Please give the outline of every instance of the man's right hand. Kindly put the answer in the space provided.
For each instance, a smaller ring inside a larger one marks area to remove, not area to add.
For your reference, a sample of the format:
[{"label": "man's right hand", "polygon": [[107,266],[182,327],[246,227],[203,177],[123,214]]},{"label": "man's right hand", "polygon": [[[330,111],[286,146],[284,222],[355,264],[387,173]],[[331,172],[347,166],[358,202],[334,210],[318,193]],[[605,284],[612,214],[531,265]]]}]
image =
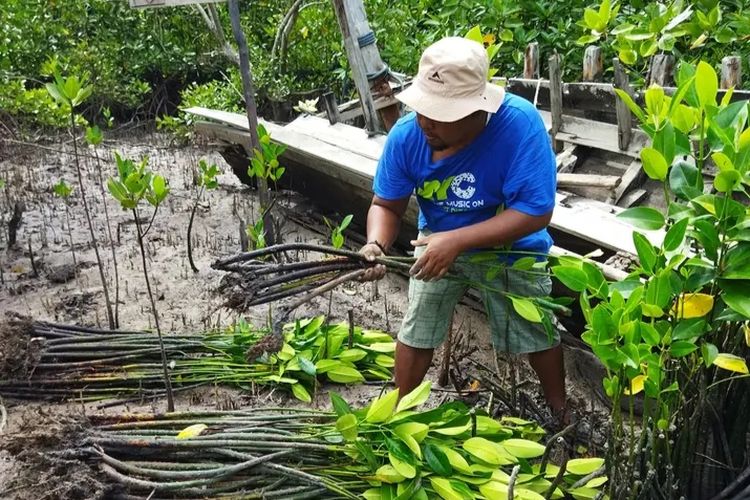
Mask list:
[{"label": "man's right hand", "polygon": [[[374,281],[382,279],[386,273],[386,268],[383,264],[378,264],[367,269],[360,279],[362,281]],[[375,261],[377,258],[385,256],[384,255],[380,247],[374,243],[367,243],[360,249],[360,253],[369,261]]]}]

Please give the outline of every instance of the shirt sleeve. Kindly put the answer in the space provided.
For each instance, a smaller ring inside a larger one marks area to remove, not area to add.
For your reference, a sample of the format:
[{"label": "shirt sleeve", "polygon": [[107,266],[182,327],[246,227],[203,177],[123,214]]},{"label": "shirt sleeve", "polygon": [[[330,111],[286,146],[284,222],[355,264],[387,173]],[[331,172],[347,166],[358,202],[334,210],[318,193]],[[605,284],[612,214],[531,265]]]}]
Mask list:
[{"label": "shirt sleeve", "polygon": [[532,124],[529,132],[519,145],[518,152],[508,172],[503,187],[503,193],[506,207],[533,216],[542,216],[552,211],[555,205],[556,183],[556,163],[549,137],[543,125]]},{"label": "shirt sleeve", "polygon": [[395,127],[388,136],[381,156],[378,162],[373,184],[373,192],[380,198],[387,200],[396,200],[409,197],[415,189],[415,183],[408,171],[406,160],[406,152],[407,142],[402,131]]}]

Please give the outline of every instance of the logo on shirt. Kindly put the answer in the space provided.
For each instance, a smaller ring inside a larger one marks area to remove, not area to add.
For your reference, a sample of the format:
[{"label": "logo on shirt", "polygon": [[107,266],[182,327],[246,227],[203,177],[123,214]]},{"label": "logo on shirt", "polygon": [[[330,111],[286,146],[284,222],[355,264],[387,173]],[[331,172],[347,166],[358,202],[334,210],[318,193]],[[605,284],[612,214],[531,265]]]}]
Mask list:
[{"label": "logo on shirt", "polygon": [[[428,180],[424,181],[422,187],[417,189],[417,194],[421,197],[434,203],[449,212],[462,212],[474,208],[479,208],[484,206],[484,200],[476,200],[472,199],[476,193],[476,178],[472,172],[465,172],[455,176],[451,176],[441,180]],[[449,200],[449,192],[454,194],[457,199]]]}]

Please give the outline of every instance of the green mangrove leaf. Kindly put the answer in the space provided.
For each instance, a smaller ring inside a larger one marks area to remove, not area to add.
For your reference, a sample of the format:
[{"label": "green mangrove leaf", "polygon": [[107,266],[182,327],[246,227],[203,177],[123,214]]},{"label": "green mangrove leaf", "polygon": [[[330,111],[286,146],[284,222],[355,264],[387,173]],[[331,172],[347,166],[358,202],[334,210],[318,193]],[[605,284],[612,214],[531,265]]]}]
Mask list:
[{"label": "green mangrove leaf", "polygon": [[409,435],[411,437],[417,442],[422,442],[428,434],[429,428],[427,424],[416,422],[407,422],[397,426],[394,431],[399,437],[403,434]]},{"label": "green mangrove leaf", "polygon": [[676,250],[682,245],[689,222],[689,218],[684,218],[674,224],[666,233],[663,243],[663,249],[668,252]]},{"label": "green mangrove leaf", "polygon": [[376,399],[371,405],[365,417],[365,421],[376,423],[383,422],[393,415],[399,396],[398,389],[395,389]]},{"label": "green mangrove leaf", "polygon": [[698,345],[692,342],[684,341],[674,341],[670,346],[670,354],[675,357],[683,357],[688,355],[698,349]]},{"label": "green mangrove leaf", "polygon": [[502,465],[505,461],[501,455],[497,444],[482,437],[474,437],[465,441],[462,446],[464,450],[480,460],[486,463],[494,465]]},{"label": "green mangrove leaf", "polygon": [[450,480],[442,477],[431,476],[429,479],[432,487],[439,496],[445,500],[464,500],[463,496],[456,491],[453,487]]},{"label": "green mangrove leaf", "polygon": [[346,366],[338,366],[325,372],[328,379],[334,382],[346,384],[360,382],[364,381],[364,377],[362,375],[357,369]]},{"label": "green mangrove leaf", "polygon": [[640,229],[649,230],[657,230],[662,228],[666,222],[662,213],[650,207],[634,207],[625,210],[618,214],[617,218],[622,219],[634,226]]},{"label": "green mangrove leaf", "polygon": [[703,359],[704,365],[707,367],[711,366],[718,355],[718,349],[713,343],[705,342],[701,347],[701,355]]},{"label": "green mangrove leaf", "polygon": [[358,435],[358,421],[356,415],[349,413],[338,418],[336,422],[336,428],[348,442],[355,441]]},{"label": "green mangrove leaf", "polygon": [[390,484],[394,484],[399,483],[407,479],[401,474],[390,464],[387,464],[382,466],[376,471],[375,476],[379,481]]},{"label": "green mangrove leaf", "polygon": [[328,394],[331,400],[332,406],[337,415],[340,417],[347,414],[352,413],[352,411],[347,402],[338,394],[332,391]]},{"label": "green mangrove leaf", "polygon": [[568,493],[573,496],[574,500],[592,500],[596,499],[599,495],[600,491],[596,489],[585,487],[581,487],[574,489],[568,490]]},{"label": "green mangrove leaf", "polygon": [[473,473],[468,462],[466,460],[459,452],[447,446],[439,445],[438,444],[438,448],[444,453],[447,458],[449,462],[451,467],[462,473],[467,474],[471,474]]},{"label": "green mangrove leaf", "polygon": [[711,65],[701,60],[696,67],[695,78],[695,86],[699,102],[702,107],[709,105],[716,105],[716,98],[718,90],[718,77],[716,72]]},{"label": "green mangrove leaf", "polygon": [[388,456],[390,463],[398,474],[399,474],[405,478],[411,479],[416,476],[416,468],[408,462],[402,460],[397,457],[392,452],[388,452]]},{"label": "green mangrove leaf", "polygon": [[430,393],[431,385],[431,381],[424,381],[408,394],[403,397],[398,403],[396,409],[396,413],[416,407],[424,403],[428,398]]},{"label": "green mangrove leaf", "polygon": [[437,474],[443,476],[451,476],[453,473],[453,468],[446,454],[437,446],[428,442],[424,447],[424,457],[427,464],[430,469]]},{"label": "green mangrove leaf", "polygon": [[566,266],[553,266],[551,269],[556,278],[560,280],[565,286],[574,291],[580,292],[585,290],[588,285],[588,277],[582,269]]},{"label": "green mangrove leaf", "polygon": [[529,299],[511,296],[509,295],[513,307],[517,314],[528,321],[534,323],[540,323],[542,320],[542,315],[537,306]]},{"label": "green mangrove leaf", "polygon": [[604,458],[579,458],[577,459],[572,459],[567,462],[566,472],[576,475],[585,476],[592,473],[600,468],[604,465]]},{"label": "green mangrove leaf", "polygon": [[539,443],[533,441],[522,439],[513,438],[502,441],[500,445],[512,455],[519,458],[535,458],[544,454],[545,447]]},{"label": "green mangrove leaf", "polygon": [[648,274],[653,274],[655,265],[657,260],[657,254],[653,246],[647,238],[642,234],[637,232],[633,232],[633,239],[641,266]]},{"label": "green mangrove leaf", "polygon": [[292,384],[291,389],[294,396],[298,399],[309,404],[312,400],[311,395],[303,385],[299,383],[294,383],[296,384]]},{"label": "green mangrove leaf", "polygon": [[385,354],[379,354],[375,356],[374,362],[379,366],[385,368],[393,368],[395,365],[395,361],[393,357]]},{"label": "green mangrove leaf", "polygon": [[707,329],[707,325],[705,320],[700,318],[696,318],[694,319],[689,319],[678,322],[675,326],[672,333],[672,341],[693,339],[703,334]]},{"label": "green mangrove leaf", "polygon": [[337,360],[338,359],[345,362],[350,362],[354,363],[366,357],[368,353],[361,349],[353,348],[351,349],[345,349],[335,356]]},{"label": "green mangrove leaf", "polygon": [[390,342],[375,342],[364,347],[370,350],[382,353],[391,353],[395,352],[396,343],[391,340]]},{"label": "green mangrove leaf", "polygon": [[320,359],[315,365],[316,372],[319,374],[325,373],[329,371],[343,366],[341,361],[330,359]]},{"label": "green mangrove leaf", "polygon": [[666,178],[668,170],[668,165],[663,155],[657,150],[650,147],[642,148],[640,155],[644,170],[648,176],[652,179],[660,181],[664,181]]}]

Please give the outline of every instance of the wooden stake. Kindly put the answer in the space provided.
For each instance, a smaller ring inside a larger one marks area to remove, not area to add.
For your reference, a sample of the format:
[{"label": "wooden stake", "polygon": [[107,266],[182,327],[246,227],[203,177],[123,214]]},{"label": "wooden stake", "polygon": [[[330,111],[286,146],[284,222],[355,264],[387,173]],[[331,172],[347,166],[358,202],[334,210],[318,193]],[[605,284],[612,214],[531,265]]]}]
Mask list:
[{"label": "wooden stake", "polygon": [[727,89],[732,87],[736,88],[740,88],[742,83],[742,71],[741,56],[727,56],[722,59],[720,88]]},{"label": "wooden stake", "polygon": [[656,84],[664,87],[673,86],[674,58],[671,54],[657,54],[652,57],[649,73],[648,83],[649,85]]},{"label": "wooden stake", "polygon": [[600,81],[603,74],[603,63],[602,48],[593,45],[587,47],[585,50],[583,62],[583,81],[589,82]]},{"label": "wooden stake", "polygon": [[562,151],[562,143],[556,140],[557,134],[561,131],[562,125],[562,85],[560,63],[560,58],[559,54],[555,54],[549,58],[549,69],[551,112],[551,127],[550,132],[553,148],[556,153]]},{"label": "wooden stake", "polygon": [[354,81],[359,94],[365,120],[366,128],[370,133],[376,133],[381,130],[378,117],[371,92],[364,59],[356,33],[353,29],[353,24],[350,16],[352,8],[351,0],[332,0],[333,5],[343,38]]},{"label": "wooden stake", "polygon": [[540,79],[539,58],[539,46],[537,42],[530,42],[525,49],[523,78],[528,79]]},{"label": "wooden stake", "polygon": [[322,96],[326,114],[330,124],[332,125],[340,121],[338,106],[335,95],[331,92],[325,92]]},{"label": "wooden stake", "polygon": [[[632,134],[632,114],[626,103],[619,98],[616,98],[616,112],[618,127],[618,145],[620,150],[627,150],[629,146]],[[631,98],[635,98],[634,92],[629,83],[627,75],[619,60],[616,56],[613,60],[615,83],[615,87],[620,89],[627,93]]]}]

